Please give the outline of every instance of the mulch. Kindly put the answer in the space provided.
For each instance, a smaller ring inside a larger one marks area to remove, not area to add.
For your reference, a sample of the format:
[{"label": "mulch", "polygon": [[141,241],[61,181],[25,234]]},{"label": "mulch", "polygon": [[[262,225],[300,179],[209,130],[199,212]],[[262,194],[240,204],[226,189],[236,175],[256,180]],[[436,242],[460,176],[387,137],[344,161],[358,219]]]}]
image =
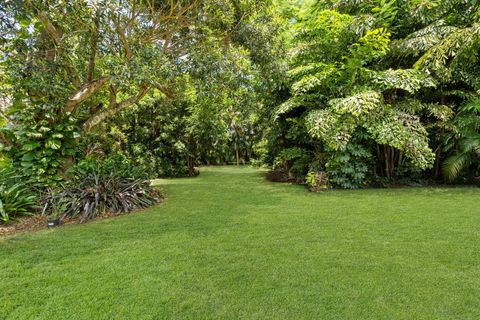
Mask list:
[{"label": "mulch", "polygon": [[286,170],[280,168],[278,169],[272,170],[267,172],[265,176],[266,176],[267,180],[268,180],[272,182],[287,182],[294,183],[298,181]]},{"label": "mulch", "polygon": [[[36,231],[48,228],[47,223],[48,217],[44,215],[33,215],[31,216],[25,216],[11,221],[6,224],[0,224],[0,237],[4,236],[17,234]],[[86,223],[94,221],[107,219],[113,217],[121,215],[125,215],[125,213],[112,213],[108,212],[98,216],[93,219],[87,221]],[[80,224],[80,219],[65,218],[61,220],[61,225],[67,225]],[[144,209],[138,209],[129,213],[133,213]]]},{"label": "mulch", "polygon": [[[15,220],[12,220],[5,224],[0,223],[0,237],[17,234],[36,231],[48,228],[47,224],[48,220],[48,217],[44,215],[32,215],[22,217]],[[84,222],[82,223],[87,223],[95,221],[107,219],[118,216],[122,215],[131,214],[136,212],[140,212],[149,208],[140,208],[127,213],[120,213],[106,212],[102,214],[98,215],[93,219]],[[68,218],[68,217],[61,220],[61,225],[67,225],[80,224],[80,218]],[[164,202],[165,198],[164,194],[157,190],[158,204]]]},{"label": "mulch", "polygon": [[0,225],[0,236],[18,233],[33,231],[44,229],[47,227],[47,216],[35,215],[23,217],[5,224]]}]

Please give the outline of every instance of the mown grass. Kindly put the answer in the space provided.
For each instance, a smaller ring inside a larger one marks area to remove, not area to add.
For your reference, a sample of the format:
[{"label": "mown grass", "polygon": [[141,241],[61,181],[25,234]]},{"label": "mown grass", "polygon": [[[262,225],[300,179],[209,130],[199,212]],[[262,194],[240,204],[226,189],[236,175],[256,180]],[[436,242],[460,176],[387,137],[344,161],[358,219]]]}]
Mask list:
[{"label": "mown grass", "polygon": [[157,207],[133,214],[102,221],[21,235],[0,240],[0,319],[312,319],[480,319],[480,188],[439,189],[435,188],[338,191],[310,194],[303,187],[265,182],[259,171],[247,168],[220,167],[203,169],[199,178],[156,181],[167,191],[167,201]]}]

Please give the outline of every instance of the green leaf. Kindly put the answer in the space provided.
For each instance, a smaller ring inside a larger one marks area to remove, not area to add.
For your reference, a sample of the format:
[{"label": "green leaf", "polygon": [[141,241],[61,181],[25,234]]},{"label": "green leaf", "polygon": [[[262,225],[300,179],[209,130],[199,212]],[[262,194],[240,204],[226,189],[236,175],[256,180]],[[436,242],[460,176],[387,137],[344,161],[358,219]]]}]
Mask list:
[{"label": "green leaf", "polygon": [[36,159],[36,154],[32,153],[28,153],[24,155],[21,159],[22,162],[28,162],[32,161]]},{"label": "green leaf", "polygon": [[57,139],[48,139],[45,145],[48,148],[55,150],[57,150],[61,148],[61,141]]},{"label": "green leaf", "polygon": [[33,143],[28,143],[23,145],[22,148],[23,150],[27,151],[31,151],[39,147],[40,145],[40,143],[38,142],[31,142]]}]

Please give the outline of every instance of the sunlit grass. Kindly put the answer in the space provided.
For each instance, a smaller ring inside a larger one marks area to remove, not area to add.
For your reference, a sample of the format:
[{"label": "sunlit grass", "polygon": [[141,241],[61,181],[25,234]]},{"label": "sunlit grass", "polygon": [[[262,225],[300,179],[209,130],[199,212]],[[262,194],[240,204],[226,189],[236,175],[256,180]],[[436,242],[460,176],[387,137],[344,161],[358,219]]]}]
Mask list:
[{"label": "sunlit grass", "polygon": [[157,207],[113,219],[16,236],[0,241],[0,319],[194,319],[215,318],[238,319],[478,319],[480,315],[480,232],[479,188],[440,189],[436,188],[335,191],[313,194],[301,186],[267,183],[260,172],[252,168],[214,167],[203,169],[200,176],[192,179],[156,180],[155,184],[166,190],[166,201]]}]

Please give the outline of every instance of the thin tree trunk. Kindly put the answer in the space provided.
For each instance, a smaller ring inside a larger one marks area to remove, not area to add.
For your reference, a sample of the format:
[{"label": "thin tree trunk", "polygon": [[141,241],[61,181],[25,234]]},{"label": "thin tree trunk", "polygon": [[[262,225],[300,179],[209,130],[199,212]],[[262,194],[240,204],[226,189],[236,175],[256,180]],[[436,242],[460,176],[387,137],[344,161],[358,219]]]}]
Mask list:
[{"label": "thin tree trunk", "polygon": [[440,167],[441,162],[441,158],[442,152],[441,147],[440,145],[437,149],[435,159],[435,167],[434,178],[436,181],[439,177],[440,175],[440,171],[441,165]]},{"label": "thin tree trunk", "polygon": [[390,166],[391,170],[390,175],[393,177],[395,173],[395,157],[396,153],[394,148],[390,147],[390,152],[391,156],[390,161],[391,161]]},{"label": "thin tree trunk", "polygon": [[382,155],[380,150],[380,146],[377,144],[376,143],[377,160],[374,167],[379,169],[378,175],[380,175],[381,176],[383,172],[383,167],[381,165]]},{"label": "thin tree trunk", "polygon": [[387,178],[390,178],[390,170],[389,157],[388,150],[387,146],[384,146],[384,150],[385,166],[385,170]]}]

